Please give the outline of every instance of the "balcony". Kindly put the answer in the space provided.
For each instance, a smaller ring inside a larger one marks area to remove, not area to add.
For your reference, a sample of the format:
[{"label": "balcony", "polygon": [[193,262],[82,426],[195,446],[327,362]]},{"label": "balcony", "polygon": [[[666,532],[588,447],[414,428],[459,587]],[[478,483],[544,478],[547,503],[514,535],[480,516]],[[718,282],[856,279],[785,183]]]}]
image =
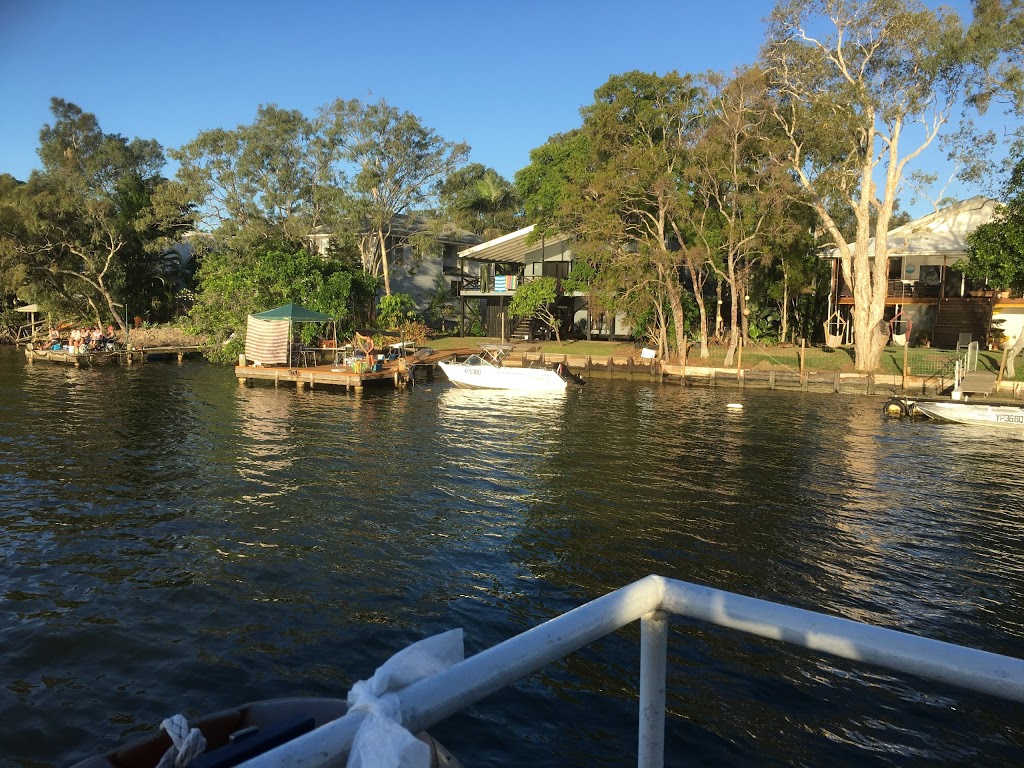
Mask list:
[{"label": "balcony", "polygon": [[460,295],[477,297],[504,296],[515,293],[516,288],[522,283],[533,278],[525,278],[520,275],[493,275],[485,273],[479,276],[468,276],[463,279]]}]

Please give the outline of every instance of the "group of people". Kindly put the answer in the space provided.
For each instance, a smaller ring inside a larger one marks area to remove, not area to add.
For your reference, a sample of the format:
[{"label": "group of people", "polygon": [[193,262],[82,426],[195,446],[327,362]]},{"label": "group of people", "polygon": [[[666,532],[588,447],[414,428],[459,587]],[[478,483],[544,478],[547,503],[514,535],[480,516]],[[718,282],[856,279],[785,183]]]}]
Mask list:
[{"label": "group of people", "polygon": [[99,327],[82,329],[76,328],[71,330],[65,338],[59,329],[51,328],[49,335],[49,345],[52,350],[66,350],[74,354],[83,354],[93,351],[102,351],[113,345],[116,340],[116,334],[113,326],[109,325],[105,330]]}]

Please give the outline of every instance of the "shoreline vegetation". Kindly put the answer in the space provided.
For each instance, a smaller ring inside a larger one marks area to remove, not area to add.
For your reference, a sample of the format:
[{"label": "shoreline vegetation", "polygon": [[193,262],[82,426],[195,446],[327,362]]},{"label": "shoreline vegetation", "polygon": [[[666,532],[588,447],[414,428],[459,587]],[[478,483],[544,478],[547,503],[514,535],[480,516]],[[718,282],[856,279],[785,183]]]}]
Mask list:
[{"label": "shoreline vegetation", "polygon": [[[515,355],[526,353],[539,353],[549,356],[592,357],[595,361],[612,358],[640,360],[643,344],[631,341],[570,341],[509,341]],[[746,370],[799,372],[801,347],[789,344],[765,346],[749,344],[742,351],[742,368]],[[164,346],[201,346],[207,343],[206,337],[192,335],[180,326],[170,324],[130,329],[129,342],[136,348]],[[831,350],[820,346],[809,346],[804,349],[804,369],[809,372],[855,373],[856,368],[852,349]],[[956,351],[914,347],[906,351],[910,376],[925,377],[934,374],[957,357]],[[731,367],[724,364],[728,345],[708,345],[709,357],[700,359],[697,346],[690,344],[686,361],[688,367],[736,371],[736,359]],[[430,339],[422,345],[440,352],[448,350],[475,349],[480,345],[501,343],[498,338],[446,336]],[[883,351],[877,375],[902,375],[904,348],[891,346]],[[978,369],[998,373],[1002,359],[1002,352],[997,350],[981,350],[978,356]],[[1024,368],[1020,368],[1013,377],[1004,376],[1004,381],[1024,381]],[[679,365],[674,359],[670,364]]]}]

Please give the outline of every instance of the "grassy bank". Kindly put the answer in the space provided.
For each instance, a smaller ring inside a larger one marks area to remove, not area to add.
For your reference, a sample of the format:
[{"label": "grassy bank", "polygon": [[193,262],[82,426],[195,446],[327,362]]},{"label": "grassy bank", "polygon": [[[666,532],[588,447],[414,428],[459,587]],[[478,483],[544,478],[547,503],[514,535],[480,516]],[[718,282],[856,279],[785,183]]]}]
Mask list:
[{"label": "grassy bank", "polygon": [[[591,341],[572,341],[561,343],[549,341],[545,342],[518,342],[513,345],[516,351],[533,351],[559,355],[565,354],[606,358],[631,356],[640,359],[640,346],[634,343]],[[743,349],[742,364],[745,369],[755,368],[800,371],[800,347],[780,346],[763,347],[752,345]],[[806,370],[818,372],[826,371],[855,372],[854,349],[831,350],[820,347],[809,347],[804,350]],[[950,368],[957,357],[957,352],[925,348],[906,349],[909,373],[918,376],[928,376]],[[692,346],[688,352],[687,365],[724,368],[727,347],[723,345],[710,345],[708,358],[700,358],[698,347]],[[499,343],[499,339],[475,337],[445,337],[431,340],[429,346],[439,351],[450,349],[474,348],[484,343]],[[882,355],[880,373],[902,375],[905,349],[901,347],[887,347]],[[978,370],[998,372],[1002,357],[1002,351],[980,351],[978,361]],[[1019,365],[1015,380],[1024,381],[1024,365]],[[737,360],[735,356],[731,367],[736,367]]]}]

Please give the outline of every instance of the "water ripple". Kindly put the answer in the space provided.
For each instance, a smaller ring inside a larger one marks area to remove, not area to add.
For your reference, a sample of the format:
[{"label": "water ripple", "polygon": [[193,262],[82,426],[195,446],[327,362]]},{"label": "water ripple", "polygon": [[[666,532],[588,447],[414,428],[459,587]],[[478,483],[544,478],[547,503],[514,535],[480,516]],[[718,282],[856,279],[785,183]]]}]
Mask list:
[{"label": "water ripple", "polygon": [[[87,370],[25,364],[21,357],[0,349],[0,692],[0,719],[19,726],[0,730],[0,765],[59,766],[121,741],[177,711],[194,714],[279,695],[341,695],[395,651],[426,634],[464,625],[471,653],[652,572],[1019,656],[1024,630],[1021,440],[931,424],[883,421],[875,399],[602,382],[556,397],[483,396],[438,383],[409,391],[350,393],[238,386],[223,368],[187,364]],[[1020,707],[681,620],[673,621],[670,642],[668,764],[707,763],[912,765],[927,761],[1015,765],[1024,746]],[[455,716],[433,730],[467,765],[623,765],[635,749],[637,630],[632,626]],[[737,414],[724,406],[738,398],[746,406]]]}]

